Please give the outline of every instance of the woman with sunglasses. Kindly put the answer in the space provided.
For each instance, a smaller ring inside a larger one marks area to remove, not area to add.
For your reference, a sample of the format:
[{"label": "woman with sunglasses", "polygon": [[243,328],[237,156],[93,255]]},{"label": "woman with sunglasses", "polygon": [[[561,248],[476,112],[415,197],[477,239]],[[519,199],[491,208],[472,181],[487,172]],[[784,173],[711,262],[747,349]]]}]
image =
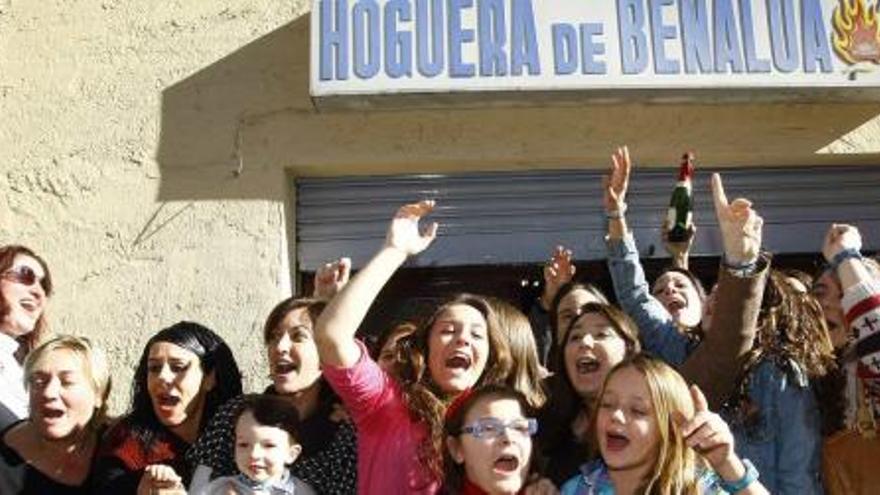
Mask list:
[{"label": "woman with sunglasses", "polygon": [[460,395],[448,408],[444,427],[445,435],[444,465],[445,469],[444,492],[451,494],[478,495],[483,494],[519,494],[526,485],[532,468],[533,446],[532,436],[537,432],[537,420],[530,415],[530,408],[524,396],[510,387],[498,385],[489,385]]},{"label": "woman with sunglasses", "polygon": [[22,363],[29,352],[36,347],[47,331],[44,313],[47,300],[52,290],[52,282],[46,262],[27,247],[18,245],[0,246],[0,428],[4,428],[16,421],[28,416],[28,398],[24,386]]}]

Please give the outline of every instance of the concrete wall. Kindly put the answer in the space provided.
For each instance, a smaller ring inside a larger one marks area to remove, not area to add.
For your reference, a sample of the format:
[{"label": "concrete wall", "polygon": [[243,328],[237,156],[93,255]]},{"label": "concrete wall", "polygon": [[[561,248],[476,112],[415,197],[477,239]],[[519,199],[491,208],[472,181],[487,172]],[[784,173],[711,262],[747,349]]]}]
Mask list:
[{"label": "concrete wall", "polygon": [[133,364],[149,334],[180,319],[194,319],[217,329],[235,348],[252,391],[266,383],[259,334],[263,318],[278,300],[290,293],[294,238],[291,176],[604,166],[612,145],[630,142],[640,163],[650,166],[670,164],[684,148],[696,148],[705,166],[880,164],[880,107],[875,103],[817,104],[662,105],[635,103],[612,106],[563,105],[551,107],[403,109],[376,111],[317,111],[308,94],[309,2],[266,0],[0,0],[0,242],[20,242],[31,246],[48,258],[59,288],[49,310],[57,331],[94,335],[110,352],[117,372],[113,408],[121,412],[127,399]]}]

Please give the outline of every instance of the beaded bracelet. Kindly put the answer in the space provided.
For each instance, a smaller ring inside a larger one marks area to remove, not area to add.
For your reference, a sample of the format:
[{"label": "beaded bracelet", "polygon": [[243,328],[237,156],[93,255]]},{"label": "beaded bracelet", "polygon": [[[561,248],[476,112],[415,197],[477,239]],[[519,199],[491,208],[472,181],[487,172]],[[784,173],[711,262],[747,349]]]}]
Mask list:
[{"label": "beaded bracelet", "polygon": [[742,477],[738,480],[732,481],[727,481],[722,478],[720,480],[720,484],[722,489],[729,494],[734,494],[743,490],[759,478],[759,473],[752,463],[747,459],[743,459],[742,462],[746,469],[746,471]]}]

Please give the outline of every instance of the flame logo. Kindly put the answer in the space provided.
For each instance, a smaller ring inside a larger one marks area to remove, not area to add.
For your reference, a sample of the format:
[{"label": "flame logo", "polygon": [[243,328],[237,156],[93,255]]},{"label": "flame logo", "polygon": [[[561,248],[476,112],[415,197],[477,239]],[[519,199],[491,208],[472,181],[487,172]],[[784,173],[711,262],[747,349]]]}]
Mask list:
[{"label": "flame logo", "polygon": [[840,5],[836,7],[833,16],[833,24],[834,30],[832,39],[835,51],[842,60],[851,65],[861,62],[873,62],[880,65],[880,25],[878,21],[880,9],[880,0],[872,7],[867,6],[864,0],[840,0]]}]

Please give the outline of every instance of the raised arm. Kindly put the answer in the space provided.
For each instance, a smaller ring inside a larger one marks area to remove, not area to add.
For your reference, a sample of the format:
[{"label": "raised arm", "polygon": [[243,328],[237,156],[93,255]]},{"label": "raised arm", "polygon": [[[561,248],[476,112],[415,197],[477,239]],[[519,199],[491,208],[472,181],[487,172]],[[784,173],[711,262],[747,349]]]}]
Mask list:
[{"label": "raised arm", "polygon": [[314,287],[312,297],[317,299],[330,300],[347,284],[350,277],[351,265],[351,258],[343,257],[331,262],[327,262],[316,270],[313,283]]},{"label": "raised arm", "polygon": [[841,303],[845,314],[846,323],[854,337],[853,352],[858,361],[846,363],[847,373],[847,424],[861,433],[869,435],[876,434],[878,418],[880,418],[880,406],[876,391],[880,382],[880,304],[880,278],[868,268],[861,256],[862,239],[857,227],[843,224],[833,224],[827,233],[823,247],[823,255],[840,278],[843,294]]},{"label": "raised arm", "polygon": [[634,238],[628,230],[625,218],[626,205],[625,200],[632,166],[627,146],[616,149],[612,157],[611,169],[604,179],[604,206],[608,221],[607,250],[607,261],[617,299],[622,308],[635,322],[639,328],[640,340],[644,349],[676,367],[681,365],[694,345],[693,341],[679,331],[669,312],[650,292],[639,257]]},{"label": "raised arm", "polygon": [[626,197],[631,169],[631,162],[627,145],[619,148],[612,154],[611,169],[607,175],[603,176],[603,198],[606,215],[608,219],[608,239],[614,241],[623,239],[628,232],[624,214],[627,208]]},{"label": "raised arm", "polygon": [[421,232],[419,228],[419,220],[430,213],[434,207],[434,201],[427,200],[417,203],[405,205],[399,209],[392,220],[383,246],[377,253],[342,289],[329,303],[315,324],[315,338],[322,364],[343,368],[352,366],[360,359],[361,351],[355,340],[356,331],[379,292],[397,269],[402,265],[408,256],[417,254],[427,248],[436,236],[438,225],[434,222]]},{"label": "raised arm", "polygon": [[717,219],[723,240],[724,256],[719,272],[718,285],[708,303],[708,313],[703,318],[704,339],[680,369],[687,381],[698,384],[707,396],[710,407],[718,409],[733,391],[745,358],[753,345],[764,287],[769,270],[769,258],[760,255],[763,221],[747,199],[739,198],[729,203],[719,174],[713,174],[712,187]]}]

